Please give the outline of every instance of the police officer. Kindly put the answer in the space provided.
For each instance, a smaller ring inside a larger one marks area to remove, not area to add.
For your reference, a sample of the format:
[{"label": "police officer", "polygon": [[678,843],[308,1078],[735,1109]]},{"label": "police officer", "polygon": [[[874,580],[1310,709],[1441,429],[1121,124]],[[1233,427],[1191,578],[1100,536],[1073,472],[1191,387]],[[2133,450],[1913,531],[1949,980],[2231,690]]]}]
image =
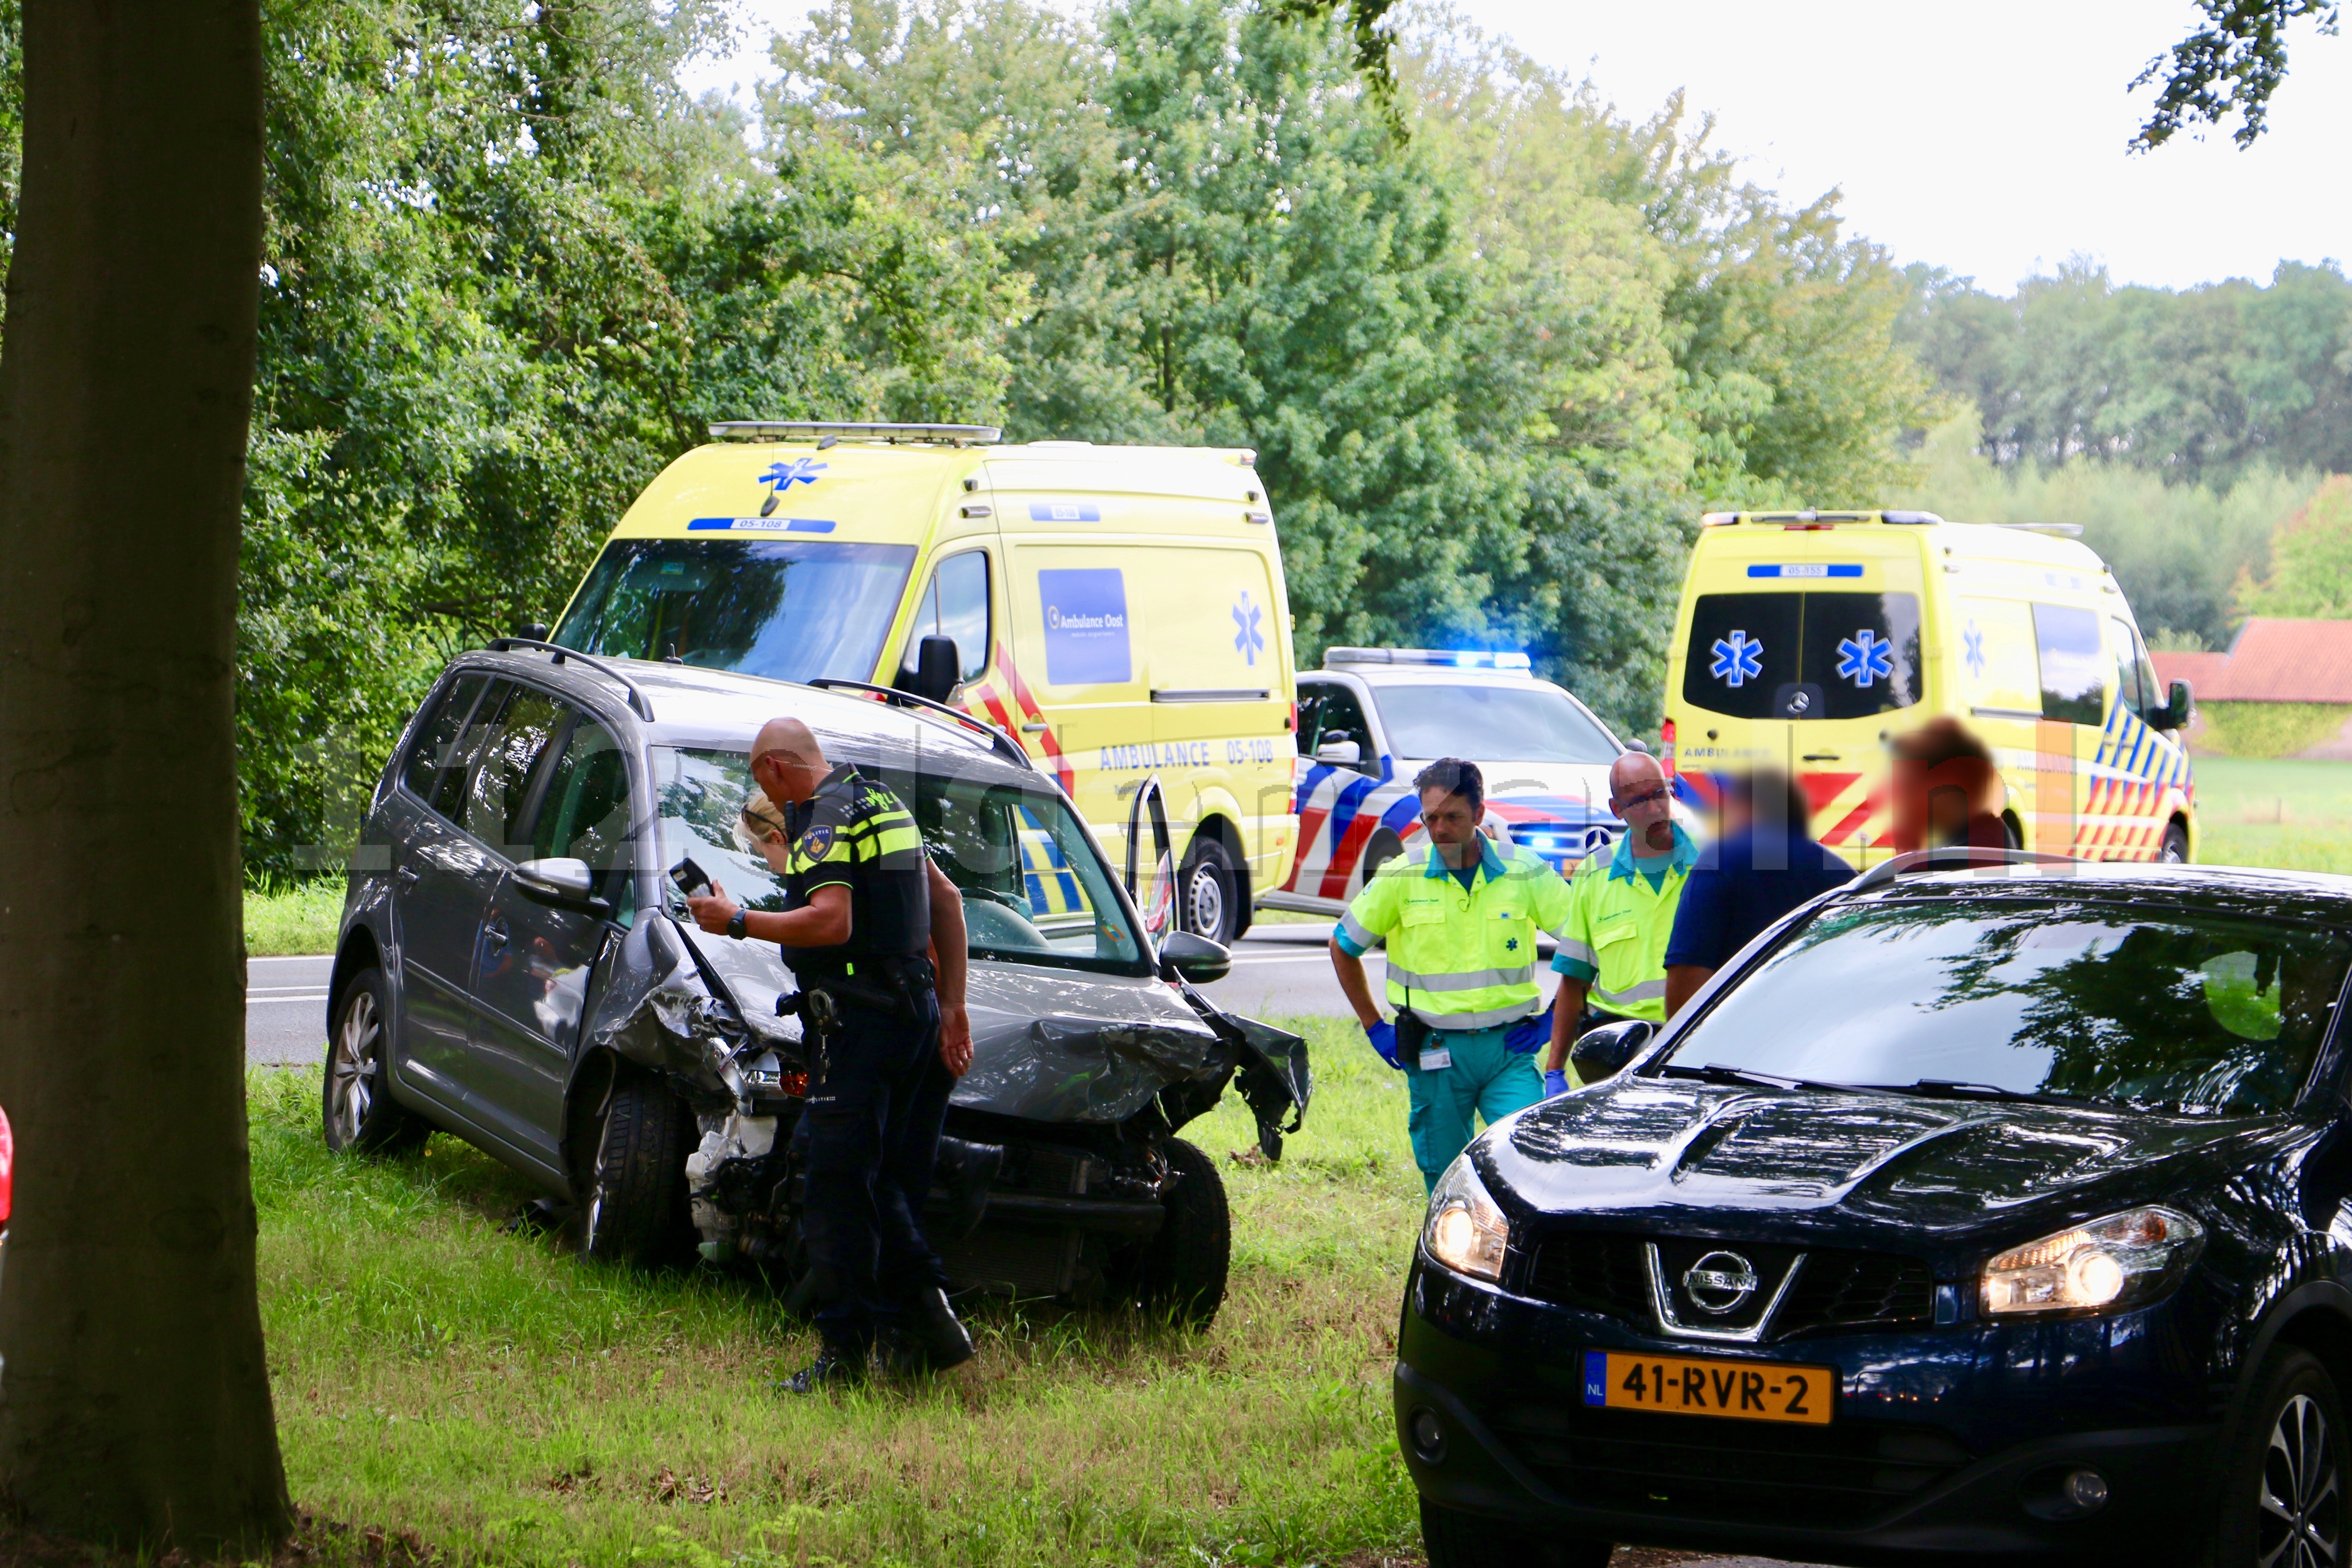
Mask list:
[{"label": "police officer", "polygon": [[1632,1018],[1662,1024],[1665,1018],[1664,955],[1696,847],[1672,816],[1672,793],[1658,760],[1644,752],[1621,754],[1611,769],[1611,809],[1627,826],[1612,852],[1587,856],[1571,883],[1572,910],[1560,934],[1551,966],[1562,977],[1554,1005],[1544,1082],[1546,1095],[1564,1092],[1576,1083],[1567,1055],[1574,1038],[1587,1030]]},{"label": "police officer", "polygon": [[809,1139],[803,1222],[813,1269],[822,1346],[814,1363],[784,1384],[793,1393],[861,1381],[878,1338],[894,1365],[946,1368],[971,1357],[973,1347],[945,1298],[945,1274],[920,1226],[952,1083],[971,1064],[971,1042],[964,1005],[966,946],[960,895],[926,853],[913,817],[889,789],[846,764],[830,766],[808,727],[788,716],[766,724],[753,745],[752,778],[786,815],[785,911],[749,912],[727,900],[722,888],[689,903],[703,930],[778,942],[804,994],[824,993],[837,1021],[818,1033],[805,1111]]},{"label": "police officer", "polygon": [[[1483,779],[1475,764],[1447,758],[1429,765],[1415,779],[1427,841],[1383,862],[1335,929],[1329,946],[1339,983],[1381,1059],[1407,1073],[1411,1103],[1409,1127],[1416,1163],[1431,1188],[1472,1137],[1474,1112],[1490,1124],[1542,1098],[1531,1057],[1543,1037],[1536,1019],[1543,1006],[1536,977],[1538,927],[1556,929],[1569,914],[1570,890],[1556,870],[1527,849],[1503,850],[1478,831],[1484,806]],[[1387,949],[1386,992],[1398,1015],[1392,1023],[1384,1019],[1369,989],[1360,956],[1383,939]]]}]

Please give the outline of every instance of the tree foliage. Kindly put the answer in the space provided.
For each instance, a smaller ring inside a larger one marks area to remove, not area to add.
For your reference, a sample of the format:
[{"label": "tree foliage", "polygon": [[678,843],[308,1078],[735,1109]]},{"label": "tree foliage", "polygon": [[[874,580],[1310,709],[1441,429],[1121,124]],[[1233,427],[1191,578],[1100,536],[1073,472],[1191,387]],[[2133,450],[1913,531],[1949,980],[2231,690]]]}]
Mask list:
[{"label": "tree foliage", "polygon": [[2352,619],[2352,476],[2332,475],[2300,509],[2279,524],[2270,541],[2269,569],[2258,580],[2251,570],[2242,573],[2238,586],[2239,606],[2245,614],[2298,618]]},{"label": "tree foliage", "polygon": [[2221,124],[2234,114],[2241,120],[2231,138],[2242,148],[2250,146],[2265,131],[2269,102],[2288,70],[2284,35],[2290,22],[2312,18],[2322,34],[2336,33],[2341,11],[2337,0],[2195,0],[2205,21],[2165,54],[2150,61],[2130,86],[2136,90],[2153,82],[2161,83],[2151,115],[2131,144],[2134,151],[2152,151],[2185,127]]}]

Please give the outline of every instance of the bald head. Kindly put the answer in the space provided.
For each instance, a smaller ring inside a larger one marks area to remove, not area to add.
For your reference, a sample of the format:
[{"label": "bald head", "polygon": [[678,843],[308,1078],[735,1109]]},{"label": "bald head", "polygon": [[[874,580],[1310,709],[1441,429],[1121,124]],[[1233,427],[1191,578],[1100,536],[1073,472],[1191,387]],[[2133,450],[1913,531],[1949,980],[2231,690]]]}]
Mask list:
[{"label": "bald head", "polygon": [[1627,826],[1640,853],[1665,853],[1673,849],[1672,800],[1660,759],[1645,752],[1627,751],[1617,758],[1610,772],[1611,809]]},{"label": "bald head", "polygon": [[791,716],[780,716],[765,723],[751,746],[751,769],[754,779],[774,801],[796,803],[807,800],[828,770],[828,763],[814,735],[803,720]]}]

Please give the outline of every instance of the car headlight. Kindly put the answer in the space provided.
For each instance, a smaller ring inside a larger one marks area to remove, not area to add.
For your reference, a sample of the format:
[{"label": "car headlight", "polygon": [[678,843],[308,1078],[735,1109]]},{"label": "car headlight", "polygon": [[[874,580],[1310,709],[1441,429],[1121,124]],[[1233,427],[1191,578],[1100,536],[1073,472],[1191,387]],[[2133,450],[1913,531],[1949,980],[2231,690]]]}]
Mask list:
[{"label": "car headlight", "polygon": [[1424,1248],[1433,1260],[1457,1273],[1491,1281],[1498,1281],[1509,1235],[1508,1222],[1478,1181],[1466,1153],[1454,1160],[1434,1186],[1429,1204],[1423,1239]]},{"label": "car headlight", "polygon": [[1989,1315],[2124,1308],[2142,1304],[2164,1294],[2186,1271],[2203,1241],[2203,1228],[2188,1216],[2159,1205],[2130,1209],[2001,1253],[1986,1264],[1982,1286],[1982,1307]]}]

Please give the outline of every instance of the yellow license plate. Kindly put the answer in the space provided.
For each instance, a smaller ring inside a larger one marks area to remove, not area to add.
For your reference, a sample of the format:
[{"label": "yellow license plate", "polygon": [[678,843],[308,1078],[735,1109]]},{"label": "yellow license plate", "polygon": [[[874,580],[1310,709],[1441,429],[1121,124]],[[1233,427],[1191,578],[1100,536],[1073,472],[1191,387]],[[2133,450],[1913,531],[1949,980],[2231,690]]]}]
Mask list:
[{"label": "yellow license plate", "polygon": [[1591,1351],[1585,1357],[1583,1402],[1588,1406],[1801,1424],[1829,1425],[1839,1376],[1834,1368],[1781,1363],[1667,1356]]}]

